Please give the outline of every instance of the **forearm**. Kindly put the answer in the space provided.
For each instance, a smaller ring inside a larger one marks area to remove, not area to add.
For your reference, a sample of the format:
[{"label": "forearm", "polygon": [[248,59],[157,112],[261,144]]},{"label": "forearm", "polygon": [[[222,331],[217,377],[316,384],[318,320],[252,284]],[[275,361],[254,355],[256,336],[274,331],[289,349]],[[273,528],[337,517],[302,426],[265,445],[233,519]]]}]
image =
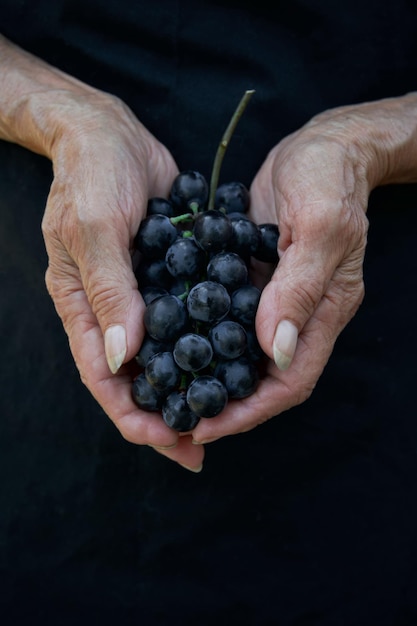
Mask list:
[{"label": "forearm", "polygon": [[363,162],[370,190],[380,185],[413,182],[417,182],[417,91],[397,98],[390,98],[329,110],[315,117],[307,126],[313,132],[318,130],[325,136],[340,141],[356,153],[355,157]]},{"label": "forearm", "polygon": [[66,110],[71,106],[71,117],[72,121],[78,105],[87,98],[99,101],[111,97],[102,93],[53,67],[16,46],[0,35],[0,74],[2,78],[2,87],[0,91],[0,139],[19,144],[33,151],[52,158],[54,145],[65,130],[67,117]]}]

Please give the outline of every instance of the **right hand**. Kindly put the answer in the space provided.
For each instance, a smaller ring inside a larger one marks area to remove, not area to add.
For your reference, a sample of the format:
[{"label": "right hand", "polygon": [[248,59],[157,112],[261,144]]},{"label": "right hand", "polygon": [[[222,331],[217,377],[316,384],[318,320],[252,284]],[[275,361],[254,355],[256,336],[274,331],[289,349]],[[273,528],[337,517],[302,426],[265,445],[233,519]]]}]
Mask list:
[{"label": "right hand", "polygon": [[52,147],[54,177],[47,203],[42,228],[49,260],[46,279],[48,289],[68,336],[71,351],[83,382],[126,439],[131,442],[161,448],[163,453],[189,468],[199,468],[204,454],[202,447],[191,445],[191,438],[179,438],[177,433],[165,425],[160,415],[139,410],[131,398],[132,373],[128,364],[138,351],[144,335],[143,316],[144,306],[132,268],[131,253],[132,241],[146,212],[147,199],[152,196],[166,196],[178,169],[167,149],[157,141],[119,100],[105,94],[95,93],[80,96],[56,110],[57,127]]}]

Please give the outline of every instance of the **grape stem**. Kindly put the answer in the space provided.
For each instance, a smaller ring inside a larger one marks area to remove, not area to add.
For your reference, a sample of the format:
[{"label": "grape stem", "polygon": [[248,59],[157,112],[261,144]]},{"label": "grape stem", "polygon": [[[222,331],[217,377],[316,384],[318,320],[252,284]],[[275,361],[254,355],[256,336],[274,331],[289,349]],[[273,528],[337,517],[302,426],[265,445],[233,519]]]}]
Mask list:
[{"label": "grape stem", "polygon": [[220,170],[225,153],[237,124],[241,117],[250,99],[255,92],[255,90],[246,90],[233,114],[218,146],[213,165],[210,186],[208,205],[208,210],[213,209],[214,207],[214,200],[219,178]]},{"label": "grape stem", "polygon": [[175,217],[171,217],[170,220],[171,222],[174,226],[180,223],[187,221],[191,221],[193,218],[193,214],[189,213],[185,213]]}]

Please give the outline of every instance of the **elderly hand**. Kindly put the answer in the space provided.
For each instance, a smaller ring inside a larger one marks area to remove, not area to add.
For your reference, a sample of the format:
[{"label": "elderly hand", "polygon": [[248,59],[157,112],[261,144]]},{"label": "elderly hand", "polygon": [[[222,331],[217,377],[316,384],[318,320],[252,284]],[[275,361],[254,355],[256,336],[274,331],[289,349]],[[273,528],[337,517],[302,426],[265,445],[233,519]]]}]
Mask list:
[{"label": "elderly hand", "polygon": [[209,442],[226,435],[247,431],[268,419],[306,400],[312,392],[331,354],[336,338],[358,309],[364,294],[362,268],[365,250],[368,224],[365,214],[370,190],[378,184],[415,179],[417,158],[415,153],[416,97],[411,95],[404,98],[342,108],[324,113],[281,142],[271,151],[251,186],[252,217],[257,223],[274,222],[278,224],[280,235],[278,244],[279,260],[278,266],[263,291],[256,320],[258,340],[269,358],[266,375],[253,395],[244,400],[231,402],[218,417],[201,420],[193,434],[195,442]]},{"label": "elderly hand", "polygon": [[144,334],[143,319],[144,306],[132,268],[131,249],[133,239],[146,212],[148,197],[166,196],[178,170],[169,152],[144,127],[121,101],[80,82],[18,48],[0,36],[0,61],[3,83],[0,99],[0,137],[51,158],[54,176],[42,224],[42,228],[49,260],[46,276],[47,287],[68,335],[70,347],[83,382],[126,439],[137,444],[146,444],[164,451],[181,464],[194,470],[200,468],[204,452],[191,444],[191,438],[179,440],[178,434],[166,426],[160,416],[140,411],[131,398],[132,375],[130,363],[139,348]]},{"label": "elderly hand", "polygon": [[49,261],[46,278],[48,289],[68,335],[72,353],[84,383],[126,439],[137,444],[149,444],[187,468],[198,471],[205,451],[192,445],[191,437],[179,439],[178,434],[167,427],[159,415],[139,410],[132,400],[131,390],[134,373],[130,363],[140,347],[144,334],[143,318],[144,306],[132,269],[131,250],[133,239],[145,214],[148,198],[155,196],[167,197],[171,184],[178,170],[169,153],[143,126],[121,102],[112,97],[99,95],[77,100],[67,111],[64,129],[53,148],[54,177],[42,225]]},{"label": "elderly hand", "polygon": [[[178,170],[170,154],[116,97],[97,91],[16,47],[0,36],[0,61],[3,83],[0,99],[0,137],[51,158],[54,176],[42,225],[49,261],[45,280],[69,338],[70,347],[84,383],[127,440],[148,445],[193,471],[200,470],[204,455],[202,443],[247,430],[305,400],[310,395],[330,355],[337,336],[356,311],[363,297],[362,266],[366,242],[367,222],[365,214],[369,192],[379,184],[416,181],[417,164],[417,99],[416,94],[324,112],[273,148],[251,186],[253,220],[259,222],[276,222],[280,229],[278,266],[262,293],[256,323],[258,338],[269,359],[267,374],[252,397],[230,403],[216,418],[202,419],[192,434],[180,436],[164,424],[161,416],[138,410],[131,397],[132,372],[130,364],[144,337],[143,317],[144,305],[132,270],[131,246],[150,196],[166,196]],[[264,267],[255,268],[261,280]]]}]

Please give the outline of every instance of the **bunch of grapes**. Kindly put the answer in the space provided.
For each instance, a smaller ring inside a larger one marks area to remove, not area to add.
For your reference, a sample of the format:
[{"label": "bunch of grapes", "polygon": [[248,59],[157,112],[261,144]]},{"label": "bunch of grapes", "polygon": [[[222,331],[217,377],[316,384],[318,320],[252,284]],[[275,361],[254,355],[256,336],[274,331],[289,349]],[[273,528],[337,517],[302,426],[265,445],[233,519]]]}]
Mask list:
[{"label": "bunch of grapes", "polygon": [[134,400],[141,409],[161,412],[165,423],[179,431],[188,431],[195,427],[201,417],[214,417],[224,409],[229,398],[244,398],[254,392],[259,380],[259,367],[263,354],[256,337],[254,323],[261,292],[250,280],[249,269],[251,258],[275,264],[278,260],[277,251],[278,227],[274,224],[256,225],[247,215],[250,200],[247,188],[240,182],[225,183],[217,188],[212,209],[207,207],[209,188],[204,176],[197,171],[188,170],[180,173],[173,182],[169,198],[153,198],[149,200],[147,215],[140,225],[134,243],[141,256],[136,272],[139,288],[146,305],[144,320],[146,335],[135,360],[142,370],[134,379],[132,391]]},{"label": "bunch of grapes", "polygon": [[142,345],[135,359],[140,371],[133,380],[132,397],[142,410],[161,412],[166,424],[177,431],[185,432],[194,429],[201,417],[210,418],[219,414],[225,407],[229,398],[243,399],[253,393],[258,385],[263,357],[255,332],[255,318],[261,292],[250,280],[249,270],[251,258],[276,265],[278,261],[277,249],[278,227],[269,223],[257,225],[248,216],[250,198],[248,189],[241,182],[230,182],[218,186],[220,165],[236,124],[254,90],[245,92],[221,140],[214,162],[210,186],[202,174],[193,170],[182,171],[174,180],[168,198],[153,197],[149,200],[146,215],[139,228],[133,243],[141,259],[135,271],[139,288],[145,303],[144,323],[146,332]]}]

